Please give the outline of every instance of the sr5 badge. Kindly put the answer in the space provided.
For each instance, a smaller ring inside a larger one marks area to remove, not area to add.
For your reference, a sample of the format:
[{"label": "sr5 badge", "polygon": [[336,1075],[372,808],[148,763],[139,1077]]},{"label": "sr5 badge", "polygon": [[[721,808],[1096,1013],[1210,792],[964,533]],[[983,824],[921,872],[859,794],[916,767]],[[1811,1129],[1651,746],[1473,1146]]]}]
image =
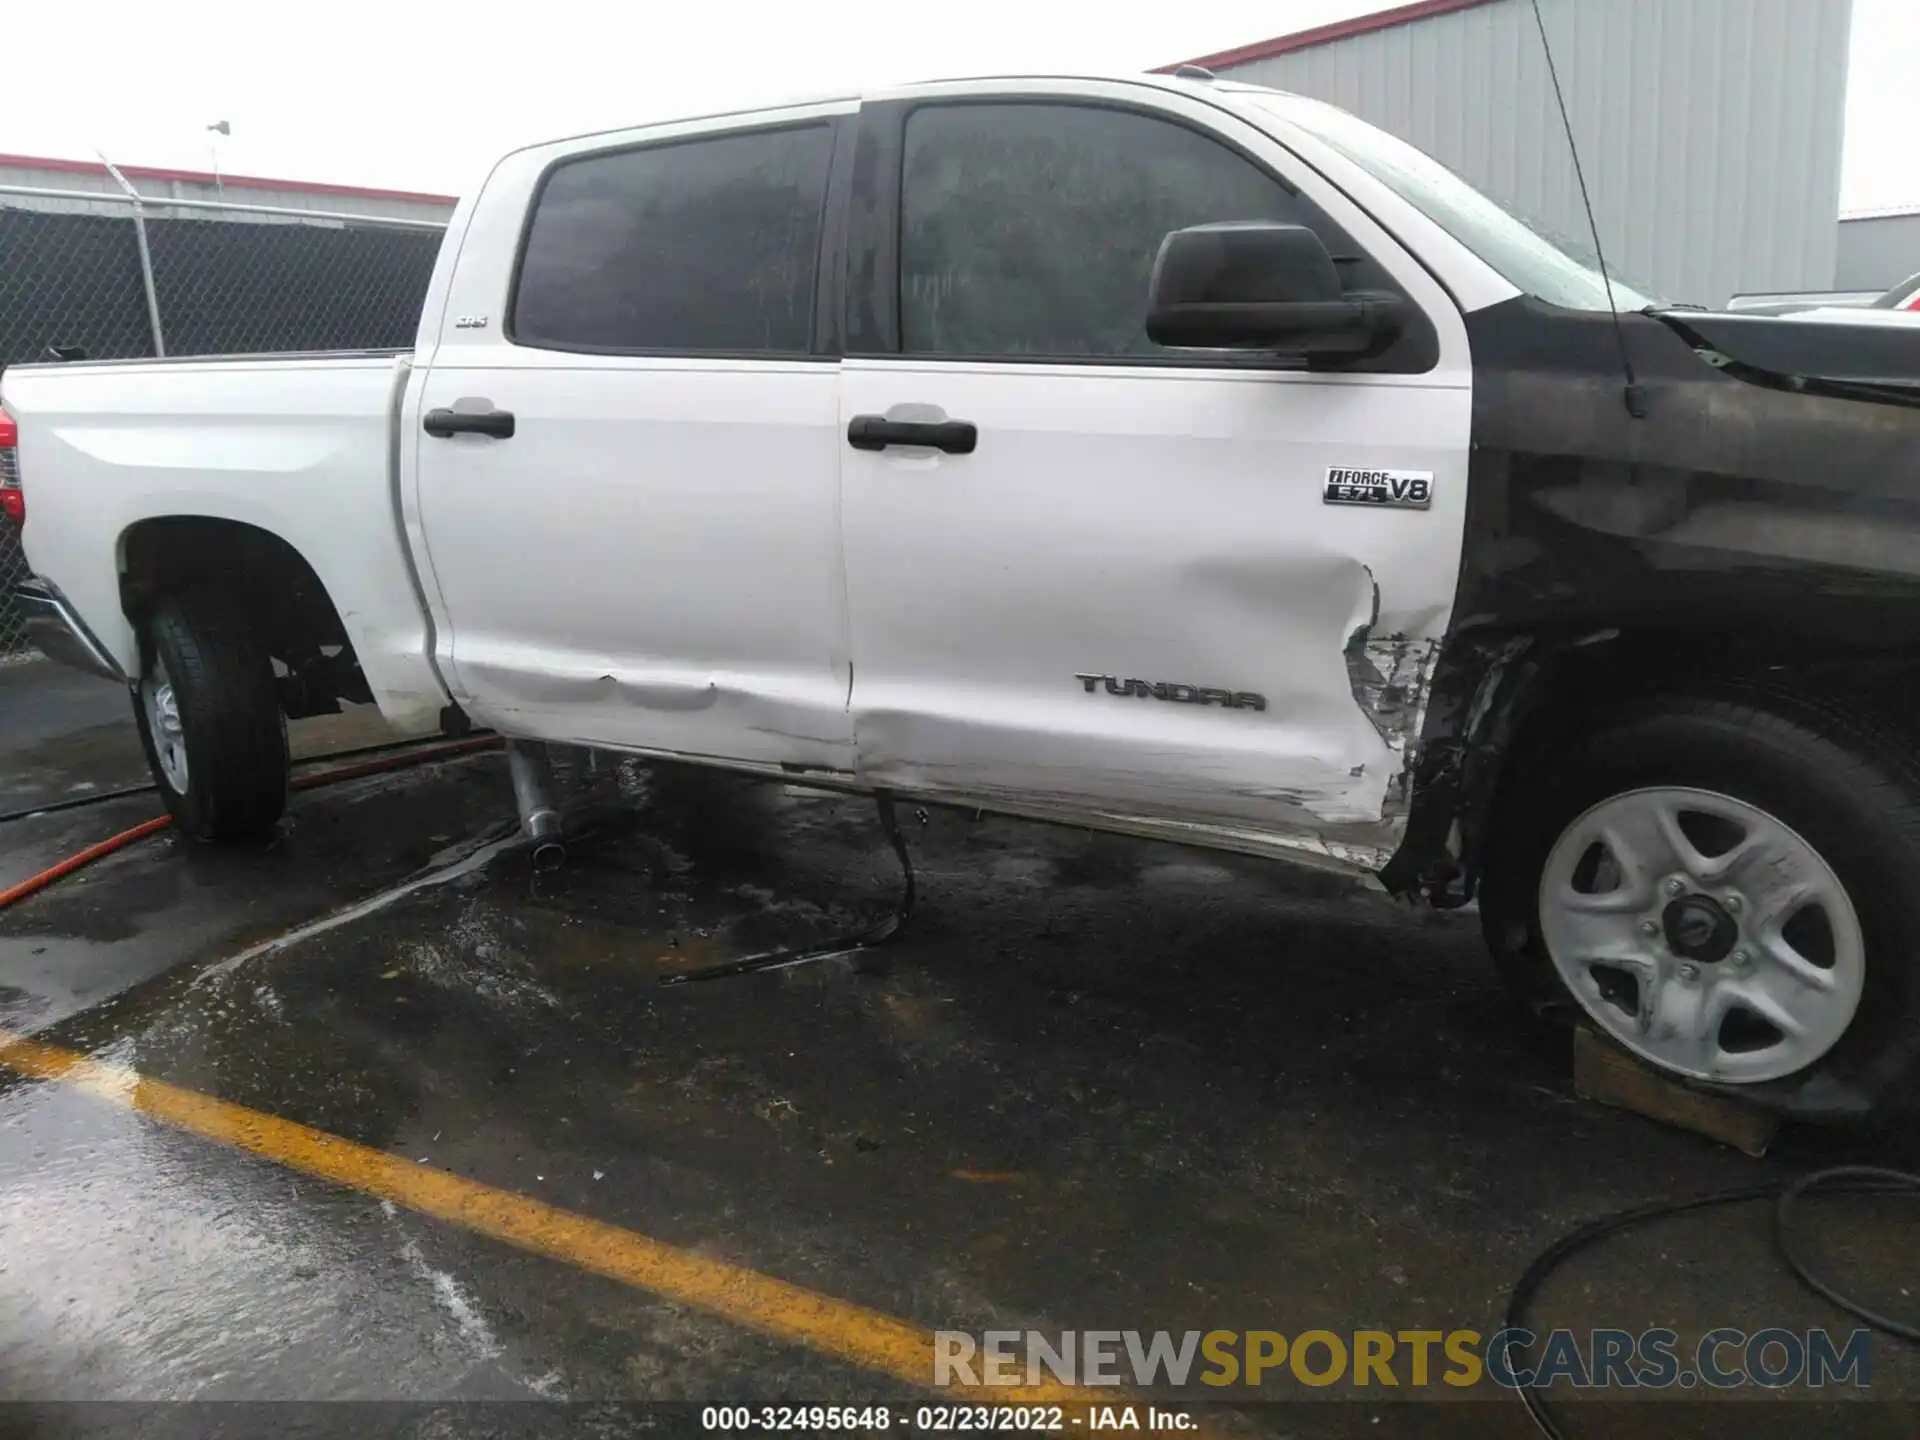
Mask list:
[{"label": "sr5 badge", "polygon": [[1325,504],[1385,506],[1424,509],[1431,505],[1433,494],[1433,472],[1329,467],[1322,496]]}]

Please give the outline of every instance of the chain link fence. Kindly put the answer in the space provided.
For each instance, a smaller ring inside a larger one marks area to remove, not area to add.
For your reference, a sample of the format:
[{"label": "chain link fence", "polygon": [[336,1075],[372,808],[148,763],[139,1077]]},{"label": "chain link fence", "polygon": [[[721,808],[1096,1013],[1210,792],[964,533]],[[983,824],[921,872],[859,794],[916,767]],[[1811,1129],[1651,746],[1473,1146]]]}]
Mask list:
[{"label": "chain link fence", "polygon": [[[0,368],[79,354],[88,360],[398,347],[411,345],[444,226],[439,223],[207,201],[175,200],[0,185]],[[23,625],[9,598],[13,586],[28,573],[16,530],[0,519],[0,664],[25,652]]]}]

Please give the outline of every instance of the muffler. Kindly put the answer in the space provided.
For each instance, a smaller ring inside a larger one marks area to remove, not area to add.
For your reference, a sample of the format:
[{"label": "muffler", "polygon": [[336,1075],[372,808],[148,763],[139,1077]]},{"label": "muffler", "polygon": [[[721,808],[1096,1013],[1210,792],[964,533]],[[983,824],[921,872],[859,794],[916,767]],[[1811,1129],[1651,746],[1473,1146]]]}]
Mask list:
[{"label": "muffler", "polygon": [[533,841],[532,866],[538,872],[551,872],[563,865],[567,857],[561,813],[554,801],[552,770],[545,743],[509,739],[506,747],[516,806],[523,833]]}]

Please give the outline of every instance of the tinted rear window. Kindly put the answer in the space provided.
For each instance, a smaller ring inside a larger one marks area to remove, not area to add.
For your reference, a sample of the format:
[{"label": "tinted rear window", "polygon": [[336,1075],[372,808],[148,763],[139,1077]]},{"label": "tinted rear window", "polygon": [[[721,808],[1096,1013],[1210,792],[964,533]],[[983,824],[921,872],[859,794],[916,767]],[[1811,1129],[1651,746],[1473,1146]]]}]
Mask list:
[{"label": "tinted rear window", "polygon": [[536,200],[512,308],[512,339],[522,345],[597,351],[805,353],[809,347],[820,230],[831,145],[830,127],[814,126],[720,136],[595,155],[564,163],[550,173]]}]

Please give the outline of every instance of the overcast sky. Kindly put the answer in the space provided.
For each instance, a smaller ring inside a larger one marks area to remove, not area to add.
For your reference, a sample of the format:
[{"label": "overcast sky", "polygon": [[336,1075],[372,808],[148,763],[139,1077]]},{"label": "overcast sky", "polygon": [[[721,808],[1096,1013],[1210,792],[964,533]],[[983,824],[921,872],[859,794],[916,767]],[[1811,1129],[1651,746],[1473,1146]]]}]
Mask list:
[{"label": "overcast sky", "polygon": [[[92,159],[97,150],[120,162],[207,170],[213,162],[208,123],[227,119],[233,136],[218,141],[220,169],[240,173],[444,192],[464,190],[500,152],[530,141],[670,116],[941,75],[1030,71],[1133,71],[1384,8],[1384,0],[1174,0],[1170,3],[986,0],[939,6],[905,0],[843,0],[741,5],[719,0],[327,0],[277,6],[253,0],[19,0],[0,24],[0,152]],[[1915,56],[1920,53],[1920,0],[1855,0],[1842,209],[1920,203],[1911,142]]]}]

